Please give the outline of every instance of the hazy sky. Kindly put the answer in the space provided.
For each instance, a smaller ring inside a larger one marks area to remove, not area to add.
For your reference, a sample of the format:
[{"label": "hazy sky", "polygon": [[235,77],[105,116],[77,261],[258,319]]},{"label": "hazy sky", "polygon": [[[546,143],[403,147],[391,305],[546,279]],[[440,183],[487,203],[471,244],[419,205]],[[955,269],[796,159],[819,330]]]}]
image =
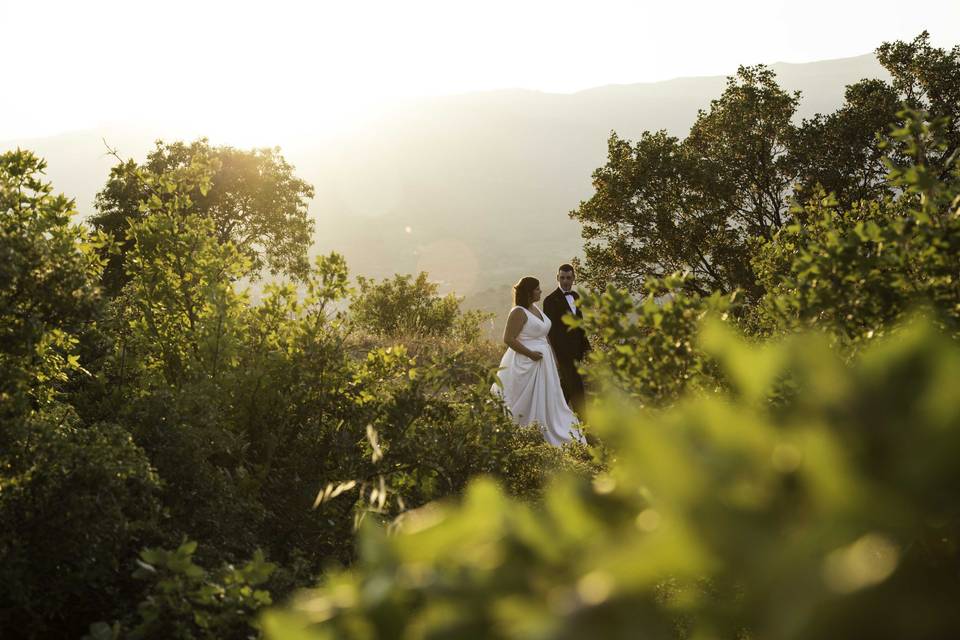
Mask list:
[{"label": "hazy sky", "polygon": [[237,134],[237,143],[263,143],[273,135],[296,130],[334,131],[362,113],[403,99],[499,88],[525,88],[568,93],[602,84],[653,81],[679,76],[729,74],[740,64],[813,61],[868,53],[885,40],[910,39],[926,28],[938,46],[960,44],[960,0],[928,0],[920,4],[889,0],[670,0],[666,2],[484,0],[270,1],[0,0],[0,29],[5,57],[0,82],[0,140],[51,134],[113,122],[163,123],[218,134]]}]

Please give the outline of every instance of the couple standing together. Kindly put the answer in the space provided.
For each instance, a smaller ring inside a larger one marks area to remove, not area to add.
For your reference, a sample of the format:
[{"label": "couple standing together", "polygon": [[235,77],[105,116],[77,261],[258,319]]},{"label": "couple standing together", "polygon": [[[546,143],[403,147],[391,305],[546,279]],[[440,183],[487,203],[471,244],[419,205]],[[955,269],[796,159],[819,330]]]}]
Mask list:
[{"label": "couple standing together", "polygon": [[504,343],[509,347],[503,357],[498,371],[499,385],[494,385],[493,392],[501,396],[514,421],[521,425],[537,424],[550,444],[559,446],[572,440],[584,442],[574,410],[583,413],[584,385],[576,366],[590,348],[584,330],[567,326],[562,319],[568,313],[578,318],[583,317],[578,305],[579,295],[571,289],[575,281],[574,267],[566,263],[558,268],[558,288],[545,298],[542,309],[535,304],[542,297],[539,281],[532,277],[524,277],[514,287],[514,306],[509,315],[504,333]]}]

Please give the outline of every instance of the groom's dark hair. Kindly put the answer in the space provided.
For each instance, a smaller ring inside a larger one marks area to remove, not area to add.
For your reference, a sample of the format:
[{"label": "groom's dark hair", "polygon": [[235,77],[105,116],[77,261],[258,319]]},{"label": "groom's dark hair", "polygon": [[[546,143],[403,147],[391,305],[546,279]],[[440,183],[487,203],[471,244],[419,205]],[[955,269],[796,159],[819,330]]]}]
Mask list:
[{"label": "groom's dark hair", "polygon": [[558,272],[574,272],[575,274],[575,270],[572,265],[568,263],[564,263],[558,268]]},{"label": "groom's dark hair", "polygon": [[528,276],[523,278],[513,287],[514,295],[514,304],[517,306],[528,307],[533,302],[532,297],[532,293],[540,284],[538,279]]}]

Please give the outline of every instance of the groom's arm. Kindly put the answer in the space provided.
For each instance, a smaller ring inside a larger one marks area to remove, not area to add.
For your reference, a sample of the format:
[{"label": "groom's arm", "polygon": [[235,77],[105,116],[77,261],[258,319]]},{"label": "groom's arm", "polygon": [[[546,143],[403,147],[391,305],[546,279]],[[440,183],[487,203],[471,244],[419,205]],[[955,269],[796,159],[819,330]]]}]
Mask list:
[{"label": "groom's arm", "polygon": [[[585,358],[587,353],[592,349],[585,331],[582,326],[570,331],[573,337],[577,338],[577,348],[578,354],[577,359],[581,360]],[[578,311],[578,316],[582,317],[582,311]]]},{"label": "groom's arm", "polygon": [[551,326],[550,333],[554,333],[554,329],[557,325],[558,319],[556,311],[556,306],[554,303],[554,297],[549,296],[544,299],[543,307],[544,313],[551,319]]},{"label": "groom's arm", "polygon": [[579,330],[581,337],[581,359],[586,356],[586,355],[592,348],[584,330],[581,327]]},{"label": "groom's arm", "polygon": [[564,358],[570,358],[575,352],[576,336],[563,321],[564,316],[570,312],[565,298],[554,296],[544,301],[544,310],[551,319],[550,340],[556,352]]},{"label": "groom's arm", "polygon": [[544,301],[543,310],[552,323],[548,335],[552,344],[562,339],[567,327],[562,322],[562,310],[558,310],[558,306],[556,302],[555,296],[548,296]]}]

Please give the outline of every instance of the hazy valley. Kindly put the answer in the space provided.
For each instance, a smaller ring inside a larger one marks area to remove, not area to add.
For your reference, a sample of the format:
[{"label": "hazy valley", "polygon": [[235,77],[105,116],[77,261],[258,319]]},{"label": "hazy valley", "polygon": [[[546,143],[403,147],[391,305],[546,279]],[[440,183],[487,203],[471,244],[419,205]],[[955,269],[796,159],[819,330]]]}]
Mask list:
[{"label": "hazy valley", "polygon": [[[313,184],[317,192],[310,209],[316,220],[315,253],[337,250],[346,256],[352,273],[378,277],[425,270],[446,290],[466,296],[466,307],[499,311],[509,306],[509,285],[528,273],[551,283],[556,265],[577,255],[581,246],[579,227],[566,214],[591,194],[591,172],[605,162],[607,138],[611,130],[631,140],[645,130],[665,129],[673,135],[684,136],[698,113],[721,94],[726,78],[719,76],[600,87],[571,94],[553,94],[523,90],[506,90],[429,99],[406,105],[331,136],[312,136],[276,141],[301,177]],[[162,132],[125,124],[43,138],[0,143],[1,148],[30,148],[49,161],[48,176],[58,188],[75,198],[82,216],[91,212],[96,191],[103,186],[114,159],[105,153],[104,139],[124,157],[142,159]],[[872,55],[804,64],[772,64],[784,89],[802,91],[799,117],[833,111],[841,104],[845,86],[865,77],[888,77]],[[212,139],[216,145],[231,141]]]}]

